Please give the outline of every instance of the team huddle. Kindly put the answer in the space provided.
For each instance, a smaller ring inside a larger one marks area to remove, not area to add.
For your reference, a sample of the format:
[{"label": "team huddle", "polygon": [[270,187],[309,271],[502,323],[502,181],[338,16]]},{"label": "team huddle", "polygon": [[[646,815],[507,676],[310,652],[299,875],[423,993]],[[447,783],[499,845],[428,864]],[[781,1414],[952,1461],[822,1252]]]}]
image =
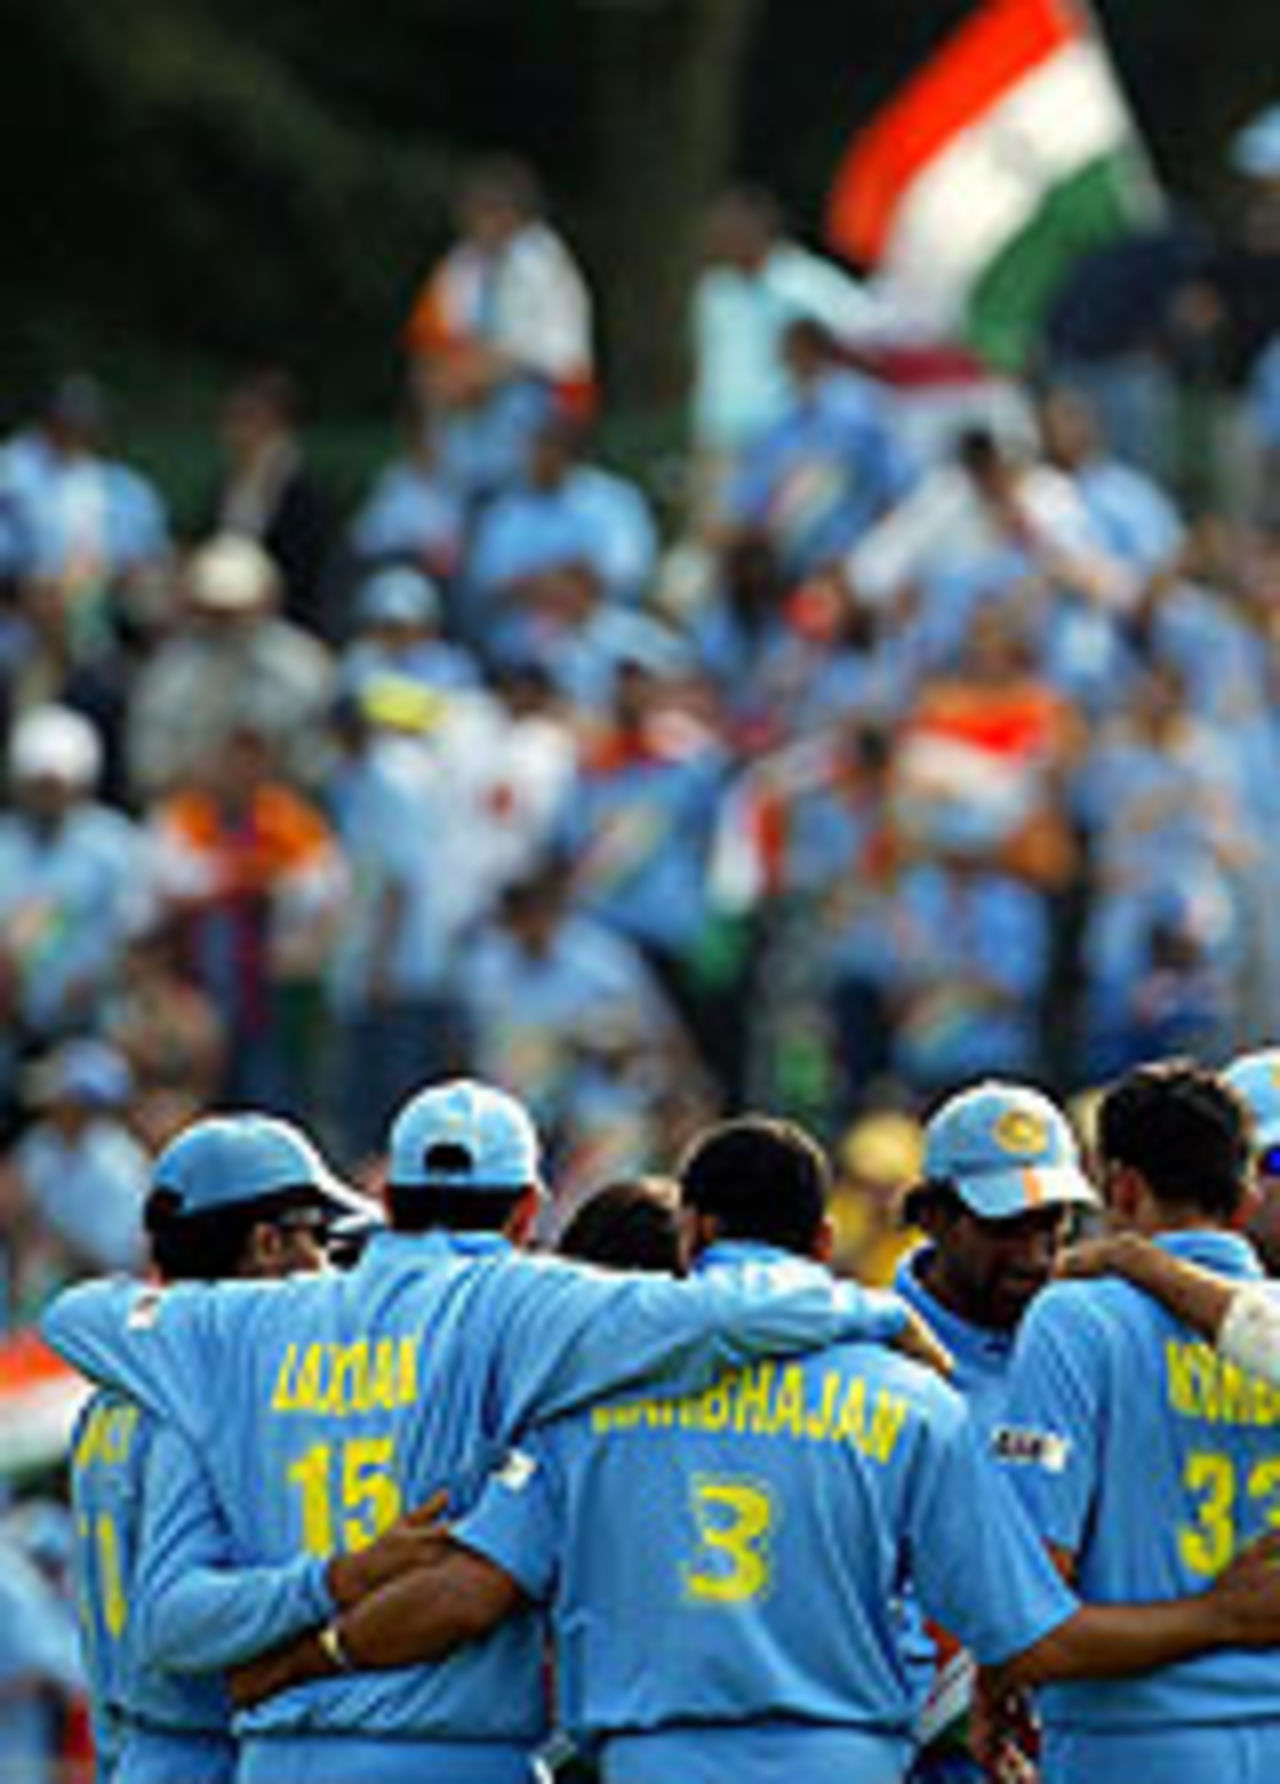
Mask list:
[{"label": "team huddle", "polygon": [[[101,1776],[115,1784],[530,1783],[560,1766],[596,1767],[606,1784],[889,1784],[893,1780],[1262,1780],[1280,1776],[1280,1537],[1280,1307],[1240,1226],[1259,1152],[1280,1134],[1280,1054],[1254,1056],[1222,1076],[1182,1061],[1136,1069],[1103,1096],[1090,1176],[1063,1114],[1036,1090],[992,1081],[954,1094],[928,1123],[924,1172],[903,1210],[926,1235],[886,1294],[832,1276],[826,1156],[795,1124],[752,1115],[708,1127],[673,1176],[614,1183],[578,1210],[553,1256],[532,1250],[544,1197],[537,1133],[514,1097],[469,1079],[428,1086],[404,1103],[390,1128],[384,1221],[342,1185],[296,1126],[254,1114],[197,1120],[157,1157],[145,1217],[157,1283],[98,1281],[63,1291],[44,1314],[47,1341],[99,1385],[74,1437],[72,1466],[81,1595]],[[1068,1253],[1069,1280],[1052,1281],[1073,1212],[1106,1203],[1115,1233]]]}]

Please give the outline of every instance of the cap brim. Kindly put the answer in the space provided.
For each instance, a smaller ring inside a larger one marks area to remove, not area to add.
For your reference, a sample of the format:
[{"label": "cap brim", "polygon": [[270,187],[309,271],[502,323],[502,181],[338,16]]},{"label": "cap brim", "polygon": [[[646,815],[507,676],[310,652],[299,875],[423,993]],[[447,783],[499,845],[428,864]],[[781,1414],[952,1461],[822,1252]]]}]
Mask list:
[{"label": "cap brim", "polygon": [[1012,1218],[1041,1208],[1074,1206],[1098,1208],[1101,1202],[1097,1192],[1080,1170],[1070,1165],[1026,1165],[1015,1168],[953,1179],[955,1189],[966,1206],[981,1218],[996,1220]]},{"label": "cap brim", "polygon": [[333,1224],[346,1223],[382,1225],[382,1215],[378,1203],[372,1198],[358,1191],[335,1175],[330,1174],[323,1185],[316,1187],[316,1197]]}]

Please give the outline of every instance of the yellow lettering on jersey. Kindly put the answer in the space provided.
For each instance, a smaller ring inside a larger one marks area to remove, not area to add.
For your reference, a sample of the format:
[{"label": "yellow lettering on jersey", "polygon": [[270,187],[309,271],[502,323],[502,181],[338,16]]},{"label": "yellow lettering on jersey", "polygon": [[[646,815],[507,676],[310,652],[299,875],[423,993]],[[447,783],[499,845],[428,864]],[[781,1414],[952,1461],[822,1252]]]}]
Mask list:
[{"label": "yellow lettering on jersey", "polygon": [[699,1399],[700,1425],[702,1429],[714,1431],[723,1430],[728,1424],[731,1413],[731,1378],[722,1378],[705,1390]]},{"label": "yellow lettering on jersey", "polygon": [[794,1363],[784,1366],[774,1403],[770,1430],[773,1435],[785,1430],[798,1437],[803,1435],[806,1403],[805,1380],[801,1367]]},{"label": "yellow lettering on jersey", "polygon": [[278,1412],[293,1410],[296,1404],[293,1382],[293,1373],[296,1366],[298,1346],[292,1342],[286,1348],[276,1380],[271,1401],[271,1411]]},{"label": "yellow lettering on jersey", "polygon": [[883,1392],[877,1394],[871,1429],[867,1443],[863,1446],[866,1453],[878,1462],[887,1463],[893,1454],[907,1416],[907,1403],[900,1397]]},{"label": "yellow lettering on jersey", "polygon": [[1251,1426],[1270,1426],[1280,1423],[1280,1394],[1262,1379],[1242,1372],[1235,1364],[1224,1361],[1207,1344],[1170,1341],[1165,1346],[1167,1400],[1172,1410],[1181,1416],[1206,1423]]},{"label": "yellow lettering on jersey", "polygon": [[834,1433],[837,1442],[850,1441],[860,1448],[865,1448],[866,1422],[866,1382],[860,1377],[854,1377],[849,1383]]},{"label": "yellow lettering on jersey", "polygon": [[842,1385],[842,1378],[838,1371],[830,1370],[824,1373],[822,1400],[817,1410],[809,1414],[805,1427],[805,1433],[811,1440],[822,1441],[830,1437],[838,1399]]},{"label": "yellow lettering on jersey", "polygon": [[313,1413],[321,1409],[322,1372],[324,1346],[312,1344],[302,1353],[294,1384],[294,1410]]},{"label": "yellow lettering on jersey", "polygon": [[403,1337],[399,1342],[399,1382],[398,1397],[400,1405],[407,1406],[416,1403],[419,1391],[418,1374],[418,1344],[413,1338]]},{"label": "yellow lettering on jersey", "polygon": [[734,1428],[738,1433],[749,1429],[755,1435],[770,1430],[770,1404],[777,1367],[773,1362],[765,1362],[741,1373],[736,1379],[736,1392],[734,1410]]},{"label": "yellow lettering on jersey", "polygon": [[301,1412],[339,1418],[380,1409],[388,1411],[415,1403],[418,1396],[418,1348],[414,1338],[382,1337],[372,1345],[365,1338],[344,1346],[321,1342],[310,1343],[300,1353],[297,1344],[287,1346],[273,1389],[271,1408],[277,1412]]},{"label": "yellow lettering on jersey", "polygon": [[79,1472],[94,1464],[102,1466],[117,1466],[127,1461],[136,1431],[139,1414],[137,1407],[131,1406],[99,1406],[92,1411],[78,1442],[72,1463]]}]

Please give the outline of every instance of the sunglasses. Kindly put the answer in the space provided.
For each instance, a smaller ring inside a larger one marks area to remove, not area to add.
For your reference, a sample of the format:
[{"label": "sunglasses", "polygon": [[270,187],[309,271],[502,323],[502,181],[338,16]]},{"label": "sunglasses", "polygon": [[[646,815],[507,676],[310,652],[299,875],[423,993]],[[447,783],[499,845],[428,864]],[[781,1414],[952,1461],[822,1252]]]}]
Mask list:
[{"label": "sunglasses", "polygon": [[285,1211],[271,1221],[271,1225],[279,1231],[304,1233],[323,1238],[327,1235],[330,1224],[328,1216],[321,1210],[305,1208]]},{"label": "sunglasses", "polygon": [[1256,1172],[1260,1175],[1272,1177],[1280,1177],[1280,1145],[1276,1145],[1265,1150],[1257,1156],[1255,1166]]}]

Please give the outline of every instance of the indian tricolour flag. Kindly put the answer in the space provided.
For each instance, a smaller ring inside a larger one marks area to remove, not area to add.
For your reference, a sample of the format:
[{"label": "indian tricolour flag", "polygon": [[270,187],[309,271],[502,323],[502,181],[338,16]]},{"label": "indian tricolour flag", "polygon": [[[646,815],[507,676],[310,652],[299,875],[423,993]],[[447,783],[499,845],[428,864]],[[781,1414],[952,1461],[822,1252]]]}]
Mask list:
[{"label": "indian tricolour flag", "polygon": [[1022,365],[1050,301],[1068,268],[1085,252],[1159,214],[1159,198],[1104,46],[1086,13],[1070,0],[985,0],[933,58],[854,140],[840,165],[831,197],[827,230],[834,246],[875,269],[878,289],[920,327],[967,339],[997,365]]}]

